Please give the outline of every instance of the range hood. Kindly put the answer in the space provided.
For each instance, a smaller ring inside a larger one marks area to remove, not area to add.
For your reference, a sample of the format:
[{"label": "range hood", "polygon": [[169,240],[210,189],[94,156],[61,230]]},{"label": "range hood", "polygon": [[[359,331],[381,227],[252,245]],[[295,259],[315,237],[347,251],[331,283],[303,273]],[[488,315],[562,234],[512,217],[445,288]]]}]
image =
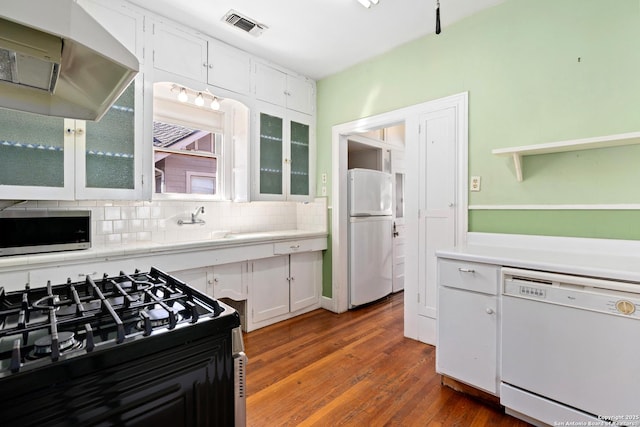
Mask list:
[{"label": "range hood", "polygon": [[136,76],[139,66],[137,58],[94,19],[74,0],[3,0],[0,9],[0,107],[46,115],[85,120],[99,120]]}]

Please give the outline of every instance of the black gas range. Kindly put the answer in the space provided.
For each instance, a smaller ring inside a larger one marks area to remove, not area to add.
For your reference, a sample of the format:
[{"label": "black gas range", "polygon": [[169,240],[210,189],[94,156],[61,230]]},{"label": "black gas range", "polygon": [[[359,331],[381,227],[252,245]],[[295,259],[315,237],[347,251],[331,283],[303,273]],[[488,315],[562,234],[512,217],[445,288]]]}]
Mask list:
[{"label": "black gas range", "polygon": [[234,309],[194,289],[178,279],[155,268],[146,273],[136,272],[94,280],[88,276],[82,281],[32,288],[27,285],[24,290],[7,292],[0,288],[0,424],[10,426],[42,425],[51,426],[119,425],[130,426],[168,425],[177,426],[232,426],[245,424],[244,374],[246,361],[243,349],[239,315]]}]

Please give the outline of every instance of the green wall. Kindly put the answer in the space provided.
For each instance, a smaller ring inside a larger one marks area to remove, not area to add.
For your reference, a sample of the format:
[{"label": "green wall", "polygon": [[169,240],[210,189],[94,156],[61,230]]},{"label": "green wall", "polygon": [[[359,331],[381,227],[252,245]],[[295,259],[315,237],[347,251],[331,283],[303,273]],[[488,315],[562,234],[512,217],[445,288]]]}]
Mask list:
[{"label": "green wall", "polygon": [[[334,125],[416,104],[465,91],[469,91],[469,174],[482,176],[482,191],[469,194],[469,205],[594,204],[640,203],[640,145],[526,157],[523,164],[524,182],[516,182],[513,164],[507,158],[491,155],[491,149],[640,131],[640,0],[507,0],[502,4],[446,27],[439,36],[433,34],[411,42],[318,82],[318,117],[317,121],[318,175],[331,172],[331,129]],[[637,211],[613,211],[511,210],[489,209],[469,211],[469,231],[633,239],[640,239],[637,224],[640,217]],[[330,250],[325,259],[324,295],[331,296],[330,255]],[[446,15],[446,3],[441,12]]]}]

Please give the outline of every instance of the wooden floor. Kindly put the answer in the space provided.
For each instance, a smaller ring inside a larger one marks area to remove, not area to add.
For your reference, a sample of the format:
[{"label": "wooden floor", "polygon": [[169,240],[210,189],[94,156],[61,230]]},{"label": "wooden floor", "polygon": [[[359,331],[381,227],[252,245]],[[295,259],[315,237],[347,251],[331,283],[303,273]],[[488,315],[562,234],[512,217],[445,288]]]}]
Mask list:
[{"label": "wooden floor", "polygon": [[528,426],[523,422],[503,414],[500,410],[441,385],[441,377],[435,373],[435,347],[403,337],[403,294],[399,293],[370,306],[340,314],[319,310],[244,335],[245,349],[249,359],[247,370],[247,427],[275,426]]}]

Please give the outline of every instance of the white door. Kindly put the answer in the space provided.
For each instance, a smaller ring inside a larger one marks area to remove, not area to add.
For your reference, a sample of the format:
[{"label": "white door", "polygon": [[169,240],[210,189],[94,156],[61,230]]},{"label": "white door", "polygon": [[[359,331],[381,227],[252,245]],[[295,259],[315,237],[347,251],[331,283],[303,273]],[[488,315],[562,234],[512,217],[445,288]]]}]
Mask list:
[{"label": "white door", "polygon": [[393,178],[393,215],[394,219],[393,230],[393,292],[397,292],[404,289],[405,266],[405,217],[404,213],[405,209],[404,198],[405,170],[404,151],[396,150],[391,150],[391,167]]},{"label": "white door", "polygon": [[290,256],[290,311],[293,312],[318,303],[320,297],[320,293],[322,277],[322,255],[320,251],[315,251],[292,254]]},{"label": "white door", "polygon": [[252,323],[260,322],[281,315],[289,313],[289,255],[280,256],[262,259],[251,262],[252,269],[248,301],[249,301],[250,313]]},{"label": "white door", "polygon": [[238,301],[246,299],[247,262],[239,262],[228,264],[213,266],[213,277],[212,281],[213,287],[213,296],[216,298],[229,298]]},{"label": "white door", "polygon": [[421,127],[419,153],[419,216],[418,220],[419,242],[418,250],[419,262],[419,304],[418,311],[419,315],[427,318],[424,324],[429,326],[418,331],[418,339],[425,342],[433,342],[435,338],[435,329],[437,290],[437,266],[435,250],[454,247],[456,241],[455,237],[456,165],[456,110],[452,107],[424,115],[420,121]]}]

